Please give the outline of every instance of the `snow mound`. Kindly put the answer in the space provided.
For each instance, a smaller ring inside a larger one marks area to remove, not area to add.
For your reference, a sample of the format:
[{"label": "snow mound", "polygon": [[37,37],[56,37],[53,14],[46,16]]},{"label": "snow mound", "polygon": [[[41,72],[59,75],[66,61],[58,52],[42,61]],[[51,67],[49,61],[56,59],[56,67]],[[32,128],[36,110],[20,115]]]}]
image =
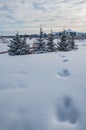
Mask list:
[{"label": "snow mound", "polygon": [[59,101],[57,108],[57,112],[56,110],[58,120],[61,122],[63,122],[67,121],[71,123],[72,124],[74,124],[78,121],[80,113],[79,115],[79,113],[72,100],[71,97],[67,96],[65,96],[60,100],[62,101]]}]

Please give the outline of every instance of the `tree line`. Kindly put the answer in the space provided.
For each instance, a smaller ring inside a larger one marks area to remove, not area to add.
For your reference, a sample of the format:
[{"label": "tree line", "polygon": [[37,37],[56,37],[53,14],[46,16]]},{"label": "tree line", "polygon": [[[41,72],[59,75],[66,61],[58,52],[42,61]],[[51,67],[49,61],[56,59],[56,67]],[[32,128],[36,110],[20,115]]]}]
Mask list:
[{"label": "tree line", "polygon": [[43,37],[42,36],[42,32],[40,29],[40,35],[38,39],[37,39],[38,41],[37,46],[33,48],[33,49],[32,53],[31,50],[29,49],[31,49],[29,44],[27,44],[26,39],[26,37],[21,37],[18,33],[18,31],[16,34],[12,39],[10,42],[9,46],[8,44],[9,49],[8,50],[8,54],[12,56],[17,55],[23,55],[33,53],[43,53],[48,52],[63,51],[69,51],[75,49],[77,49],[74,38],[73,36],[69,36],[66,31],[65,29],[61,34],[61,36],[60,36],[58,41],[56,42],[58,43],[54,43],[53,41],[54,39],[53,34],[51,29],[51,32],[48,37],[47,43],[45,42]]}]

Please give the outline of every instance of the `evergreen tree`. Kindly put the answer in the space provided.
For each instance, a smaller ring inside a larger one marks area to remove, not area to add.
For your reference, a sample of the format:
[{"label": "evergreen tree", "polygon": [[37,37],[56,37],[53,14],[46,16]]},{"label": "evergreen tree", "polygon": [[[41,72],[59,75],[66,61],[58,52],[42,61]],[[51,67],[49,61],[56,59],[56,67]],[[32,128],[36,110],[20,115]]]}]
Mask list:
[{"label": "evergreen tree", "polygon": [[50,33],[48,38],[49,42],[48,43],[48,51],[52,52],[53,50],[54,52],[54,48],[53,37],[52,31],[51,29],[51,33]]},{"label": "evergreen tree", "polygon": [[38,41],[39,41],[39,45],[38,50],[42,52],[44,47],[43,44],[43,38],[42,37],[43,33],[41,25],[40,26],[40,33]]},{"label": "evergreen tree", "polygon": [[9,55],[13,56],[14,55],[23,55],[27,53],[28,49],[28,47],[26,43],[26,39],[25,38],[21,38],[17,32],[16,36],[14,36],[14,37],[11,41],[10,45],[8,45],[9,49],[8,51]]},{"label": "evergreen tree", "polygon": [[76,49],[75,40],[74,42],[74,37],[72,35],[71,40],[71,49]]},{"label": "evergreen tree", "polygon": [[58,49],[58,50],[63,51],[68,51],[69,49],[68,34],[67,36],[67,34],[65,30],[61,33],[60,42],[57,43]]},{"label": "evergreen tree", "polygon": [[57,43],[57,46],[58,50],[63,51],[69,51],[73,49],[76,49],[75,40],[74,42],[74,37],[70,36],[68,36],[67,32],[64,30],[61,35],[60,40],[61,41]]}]

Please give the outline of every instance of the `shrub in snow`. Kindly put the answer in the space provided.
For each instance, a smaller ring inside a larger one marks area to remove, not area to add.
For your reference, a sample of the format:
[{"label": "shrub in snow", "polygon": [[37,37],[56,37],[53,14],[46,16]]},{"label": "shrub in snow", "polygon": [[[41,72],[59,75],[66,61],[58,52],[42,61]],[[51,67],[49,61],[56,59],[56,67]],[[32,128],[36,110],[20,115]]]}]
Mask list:
[{"label": "shrub in snow", "polygon": [[9,55],[13,56],[14,55],[23,55],[28,53],[29,49],[29,47],[26,43],[26,39],[25,38],[21,38],[18,33],[17,33],[15,37],[14,36],[13,41],[12,39],[9,45],[8,44],[9,50],[8,51]]}]

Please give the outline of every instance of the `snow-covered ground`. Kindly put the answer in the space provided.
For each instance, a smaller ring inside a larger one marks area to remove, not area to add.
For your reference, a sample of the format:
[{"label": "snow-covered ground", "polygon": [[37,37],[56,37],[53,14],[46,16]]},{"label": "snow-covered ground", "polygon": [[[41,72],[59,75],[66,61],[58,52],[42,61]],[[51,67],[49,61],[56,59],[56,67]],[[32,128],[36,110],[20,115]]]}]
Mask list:
[{"label": "snow-covered ground", "polygon": [[81,42],[77,42],[78,46],[79,49],[75,51],[65,52],[57,52],[53,53],[39,54],[20,56],[13,56],[13,57],[6,54],[0,55],[0,130],[86,130],[86,57],[86,41]]},{"label": "snow-covered ground", "polygon": [[0,52],[7,51],[8,49],[8,47],[6,43],[2,43],[2,40],[0,38]]}]

